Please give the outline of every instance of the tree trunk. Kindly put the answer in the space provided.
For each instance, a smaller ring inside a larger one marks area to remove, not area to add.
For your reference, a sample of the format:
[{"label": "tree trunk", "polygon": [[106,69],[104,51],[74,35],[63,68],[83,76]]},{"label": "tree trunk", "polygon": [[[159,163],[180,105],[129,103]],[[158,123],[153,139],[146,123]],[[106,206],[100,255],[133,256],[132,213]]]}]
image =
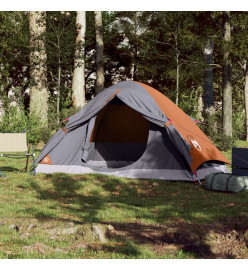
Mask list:
[{"label": "tree trunk", "polygon": [[0,122],[2,122],[4,118],[5,111],[4,106],[4,102],[1,98],[0,100]]},{"label": "tree trunk", "polygon": [[46,123],[48,122],[48,99],[47,76],[47,67],[46,65],[47,57],[45,45],[46,21],[46,13],[38,11],[31,11],[29,18],[30,40],[30,113],[35,115],[39,118],[41,122]]},{"label": "tree trunk", "polygon": [[74,64],[74,70],[72,84],[72,103],[73,107],[77,109],[81,109],[85,104],[85,63],[84,56],[85,48],[84,50],[86,23],[86,12],[84,11],[79,11],[81,12],[77,12],[76,21],[77,32],[76,41],[75,55]]},{"label": "tree trunk", "polygon": [[58,77],[57,92],[57,122],[59,125],[60,121],[60,103],[61,87],[61,61],[59,56],[58,71]]},{"label": "tree trunk", "polygon": [[213,76],[213,58],[214,42],[213,37],[210,37],[205,46],[204,53],[206,64],[206,68],[204,74],[204,98],[203,96],[204,104],[204,113],[209,115],[213,115],[215,113],[214,104],[214,95]]},{"label": "tree trunk", "polygon": [[179,55],[177,52],[176,59],[176,104],[178,107],[179,103],[179,78],[180,74],[179,71],[180,67],[179,62]]},{"label": "tree trunk", "polygon": [[244,90],[245,96],[245,105],[246,121],[246,141],[248,141],[248,65],[246,62],[245,71],[245,86],[244,88],[245,92]]},{"label": "tree trunk", "polygon": [[199,91],[197,102],[197,115],[196,115],[198,120],[203,121],[203,115],[202,117],[203,107],[203,102],[202,91]]},{"label": "tree trunk", "polygon": [[138,58],[138,48],[136,44],[135,46],[134,51],[134,55],[133,70],[133,76],[132,76],[134,81],[135,81],[139,80],[137,79],[138,75],[138,70],[137,66]]},{"label": "tree trunk", "polygon": [[138,38],[139,40],[138,31],[138,12],[134,12],[134,41],[135,39],[134,45],[133,62],[133,74],[132,79],[135,81],[139,80],[138,79],[138,65],[137,67],[138,61]]},{"label": "tree trunk", "polygon": [[223,104],[222,108],[223,122],[224,134],[230,136],[232,136],[232,93],[231,72],[231,65],[230,54],[231,34],[230,13],[231,12],[224,12],[224,62],[223,83]]},{"label": "tree trunk", "polygon": [[179,59],[180,53],[178,45],[178,34],[180,26],[180,22],[179,24],[178,22],[177,29],[176,33],[174,33],[175,42],[176,58],[175,56],[176,64],[176,104],[178,107],[179,103],[179,86],[180,72],[180,68],[181,64],[179,63]]},{"label": "tree trunk", "polygon": [[96,78],[95,93],[97,94],[104,89],[104,80],[105,82],[104,75],[103,54],[104,49],[103,36],[102,13],[101,11],[96,11],[94,12],[95,16],[95,20],[96,40]]}]

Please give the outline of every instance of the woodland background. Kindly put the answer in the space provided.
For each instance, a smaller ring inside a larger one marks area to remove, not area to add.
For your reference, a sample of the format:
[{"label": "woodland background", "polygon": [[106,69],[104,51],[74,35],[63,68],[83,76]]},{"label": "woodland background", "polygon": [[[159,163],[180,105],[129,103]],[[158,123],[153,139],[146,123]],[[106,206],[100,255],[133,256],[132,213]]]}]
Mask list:
[{"label": "woodland background", "polygon": [[99,92],[113,84],[125,80],[134,80],[148,84],[166,95],[191,117],[208,124],[198,124],[221,150],[229,149],[234,140],[247,140],[248,120],[247,114],[248,108],[248,12],[229,11],[177,11],[173,12],[157,11],[88,11],[84,12],[54,11],[47,12],[35,11],[0,12],[0,132],[27,130],[29,142],[36,143],[40,141],[46,142],[65,119],[80,109]]}]

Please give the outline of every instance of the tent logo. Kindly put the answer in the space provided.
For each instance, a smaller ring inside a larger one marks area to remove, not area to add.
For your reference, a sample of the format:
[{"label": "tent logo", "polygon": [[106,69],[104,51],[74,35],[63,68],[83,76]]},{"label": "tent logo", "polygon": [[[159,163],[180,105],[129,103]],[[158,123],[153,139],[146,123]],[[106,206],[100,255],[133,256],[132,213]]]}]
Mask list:
[{"label": "tent logo", "polygon": [[193,137],[189,136],[189,139],[194,147],[198,150],[201,151],[201,146],[199,144]]},{"label": "tent logo", "polygon": [[42,164],[46,164],[53,165],[53,163],[49,155],[46,155],[42,160],[40,163]]},{"label": "tent logo", "polygon": [[46,163],[50,162],[49,161],[49,157],[47,155],[44,159],[43,157],[43,162]]}]

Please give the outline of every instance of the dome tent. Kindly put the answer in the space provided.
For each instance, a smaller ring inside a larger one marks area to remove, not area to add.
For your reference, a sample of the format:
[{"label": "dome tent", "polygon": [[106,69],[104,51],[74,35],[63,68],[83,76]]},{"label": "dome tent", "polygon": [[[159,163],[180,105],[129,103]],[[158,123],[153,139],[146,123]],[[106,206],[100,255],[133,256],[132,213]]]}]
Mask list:
[{"label": "dome tent", "polygon": [[208,174],[214,172],[229,172],[224,163],[230,163],[188,115],[183,112],[178,106],[160,92],[149,86],[142,83],[131,81],[124,81],[108,88],[101,92],[95,97],[77,113],[71,116],[68,123],[53,136],[45,146],[36,160],[37,166],[37,173],[54,173],[59,172],[76,174],[97,173],[130,178],[138,178],[193,181],[204,178]]}]

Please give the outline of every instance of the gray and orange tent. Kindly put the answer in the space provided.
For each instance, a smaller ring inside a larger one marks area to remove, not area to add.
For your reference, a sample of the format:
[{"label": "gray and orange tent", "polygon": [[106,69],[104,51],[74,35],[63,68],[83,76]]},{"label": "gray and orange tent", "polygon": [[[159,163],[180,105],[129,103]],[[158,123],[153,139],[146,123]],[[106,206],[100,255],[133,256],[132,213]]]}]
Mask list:
[{"label": "gray and orange tent", "polygon": [[208,174],[214,172],[229,172],[224,163],[230,163],[201,130],[191,118],[163,94],[149,86],[138,82],[130,81],[125,81],[114,85],[101,92],[95,97],[77,113],[71,116],[66,126],[55,134],[44,147],[36,161],[37,165],[37,173],[54,173],[58,172],[74,174],[97,173],[130,178],[144,178],[153,179],[194,181],[198,179],[202,179]]}]

